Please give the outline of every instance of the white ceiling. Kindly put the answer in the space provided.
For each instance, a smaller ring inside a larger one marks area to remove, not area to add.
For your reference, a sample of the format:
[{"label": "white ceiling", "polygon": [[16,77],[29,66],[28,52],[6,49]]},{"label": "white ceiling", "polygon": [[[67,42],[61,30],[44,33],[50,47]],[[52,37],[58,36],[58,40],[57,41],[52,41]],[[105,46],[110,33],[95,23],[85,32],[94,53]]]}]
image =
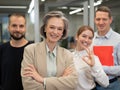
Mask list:
[{"label": "white ceiling", "polygon": [[[45,5],[48,6],[48,9],[53,9],[57,8],[58,10],[58,7],[64,7],[62,6],[73,7],[81,7],[82,5],[81,4],[83,1],[87,1],[85,0],[46,0],[45,2],[41,2],[41,0],[39,0],[39,6],[41,11],[43,11],[46,9],[44,7]],[[31,1],[32,0],[0,0],[0,7],[3,6],[27,6],[27,8],[25,9],[21,9],[13,8],[15,9],[11,8],[0,8],[0,14],[8,14],[14,12],[16,12],[27,13],[28,7],[29,9],[29,5]],[[102,6],[103,5],[105,5],[110,7],[111,8],[116,9],[120,8],[120,0],[103,0]],[[94,0],[96,1],[98,0]]]},{"label": "white ceiling", "polygon": [[[1,14],[5,13],[3,14],[8,13],[17,12],[26,13],[29,7],[29,5],[31,1],[32,0],[0,0],[0,7],[3,6],[24,6],[28,7],[24,9],[12,8],[5,8],[7,7],[3,8],[0,8],[0,14]],[[53,8],[63,6],[80,6],[80,3],[86,0],[45,0],[45,2],[41,2],[41,0],[39,0],[39,2],[40,10],[44,10],[44,8],[45,4],[49,6],[49,8]]]},{"label": "white ceiling", "polygon": [[18,12],[25,13],[27,11],[29,4],[31,0],[0,0],[0,6],[27,6],[27,8],[25,9],[21,9],[13,8],[15,9],[9,8],[0,8],[0,14],[7,13]]}]

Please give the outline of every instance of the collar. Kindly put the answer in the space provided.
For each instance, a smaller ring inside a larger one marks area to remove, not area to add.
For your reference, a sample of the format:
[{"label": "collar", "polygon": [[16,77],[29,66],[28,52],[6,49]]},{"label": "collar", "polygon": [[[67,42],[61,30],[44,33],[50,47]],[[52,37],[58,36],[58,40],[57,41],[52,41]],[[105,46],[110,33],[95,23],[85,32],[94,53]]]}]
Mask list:
[{"label": "collar", "polygon": [[[57,47],[57,46],[55,46],[54,50],[52,52],[56,57]],[[47,44],[46,45],[47,53],[51,52],[50,51]]]},{"label": "collar", "polygon": [[97,31],[95,34],[95,38],[104,38],[109,39],[113,31],[111,28],[110,29],[105,36],[99,36]]}]

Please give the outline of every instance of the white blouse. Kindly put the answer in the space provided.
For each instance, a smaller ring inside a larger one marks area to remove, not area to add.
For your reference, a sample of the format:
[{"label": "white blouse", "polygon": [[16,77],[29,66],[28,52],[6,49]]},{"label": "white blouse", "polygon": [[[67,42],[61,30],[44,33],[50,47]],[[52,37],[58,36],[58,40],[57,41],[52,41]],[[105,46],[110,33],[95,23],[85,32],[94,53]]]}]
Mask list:
[{"label": "white blouse", "polygon": [[87,54],[85,50],[81,51],[75,51],[73,52],[74,58],[74,62],[76,69],[78,73],[78,80],[79,78],[78,82],[79,82],[77,87],[76,90],[89,90],[93,89],[96,85],[95,86],[95,81],[99,84],[104,87],[107,87],[109,85],[109,81],[108,77],[103,70],[103,69],[98,57],[96,56],[94,56],[95,60],[95,65],[93,67],[89,66],[86,62],[83,61],[81,57],[86,56]]}]

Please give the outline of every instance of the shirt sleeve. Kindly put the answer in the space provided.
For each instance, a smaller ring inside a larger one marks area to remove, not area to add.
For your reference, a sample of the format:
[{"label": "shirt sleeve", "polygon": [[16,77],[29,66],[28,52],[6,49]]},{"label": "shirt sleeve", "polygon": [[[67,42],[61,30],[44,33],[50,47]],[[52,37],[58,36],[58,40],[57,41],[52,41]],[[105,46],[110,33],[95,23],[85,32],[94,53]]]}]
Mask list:
[{"label": "shirt sleeve", "polygon": [[94,77],[96,82],[101,85],[101,86],[106,87],[109,85],[109,79],[105,72],[104,71],[98,57],[95,57],[95,64],[92,68],[91,66],[91,72],[93,76]]},{"label": "shirt sleeve", "polygon": [[115,65],[113,66],[103,66],[103,68],[106,73],[107,74],[111,76],[117,77],[115,76],[120,76],[120,43],[117,45],[116,45],[114,53],[114,61]]},{"label": "shirt sleeve", "polygon": [[115,53],[116,51],[115,56],[115,60],[116,58],[117,65],[120,65],[120,43],[118,43],[118,44],[115,48]]},{"label": "shirt sleeve", "polygon": [[120,76],[120,65],[118,66],[103,66],[103,68],[106,73],[107,74],[113,76]]},{"label": "shirt sleeve", "polygon": [[33,64],[33,59],[32,61],[33,58],[31,57],[35,57],[32,55],[34,55],[32,50],[34,49],[30,49],[26,47],[24,50],[24,52],[23,59],[21,65],[21,70],[22,82],[24,90],[44,90],[44,88],[43,84],[39,83],[36,81],[31,77],[26,77],[22,74],[24,73],[24,68],[26,68],[28,64]]}]

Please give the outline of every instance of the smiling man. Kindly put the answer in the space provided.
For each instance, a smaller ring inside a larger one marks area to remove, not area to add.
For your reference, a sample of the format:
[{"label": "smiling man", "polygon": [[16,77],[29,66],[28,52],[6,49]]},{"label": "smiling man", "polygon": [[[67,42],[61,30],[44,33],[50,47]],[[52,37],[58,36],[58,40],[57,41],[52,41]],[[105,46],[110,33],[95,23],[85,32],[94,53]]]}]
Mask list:
[{"label": "smiling man", "polygon": [[8,30],[9,32],[11,37],[10,41],[5,43],[0,46],[0,63],[1,65],[0,70],[1,74],[0,72],[1,78],[0,76],[1,81],[0,85],[2,89],[3,90],[23,90],[21,78],[20,74],[21,64],[21,63],[23,56],[24,47],[28,45],[31,42],[28,42],[25,38],[26,27],[26,23],[25,16],[21,14],[17,13],[14,13],[10,15],[9,18]]},{"label": "smiling man", "polygon": [[118,54],[116,53],[116,49],[115,49],[118,44],[120,41],[120,34],[116,33],[111,27],[110,25],[111,25],[113,19],[111,13],[110,9],[109,8],[105,6],[100,6],[102,7],[99,7],[95,13],[95,23],[97,28],[97,32],[95,34],[94,45],[97,46],[95,45],[100,46],[111,46],[113,47],[114,55],[114,64],[115,65],[111,66],[104,65],[103,68],[106,73],[109,77],[109,81],[110,83],[108,87],[106,88],[102,88],[104,87],[97,86],[97,90],[120,90],[120,83],[117,77],[118,76],[120,76],[120,66],[118,62],[120,61],[116,58],[118,58]]}]

